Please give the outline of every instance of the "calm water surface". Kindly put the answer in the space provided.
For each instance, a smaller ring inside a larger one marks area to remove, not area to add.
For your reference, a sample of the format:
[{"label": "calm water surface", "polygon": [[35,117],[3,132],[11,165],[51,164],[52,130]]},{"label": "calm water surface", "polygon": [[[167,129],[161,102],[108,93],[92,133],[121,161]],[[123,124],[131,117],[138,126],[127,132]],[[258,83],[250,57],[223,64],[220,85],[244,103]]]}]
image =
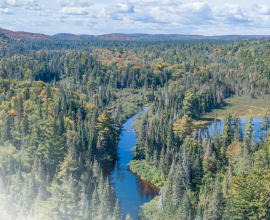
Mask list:
[{"label": "calm water surface", "polygon": [[[254,117],[253,120],[253,130],[255,131],[255,135],[254,137],[255,139],[259,139],[259,131],[261,127],[261,121],[260,117]],[[207,126],[207,129],[201,129],[202,134],[204,137],[205,132],[208,130],[210,136],[212,136],[212,134],[214,123],[212,122],[211,124]],[[223,124],[224,124],[224,120],[219,120],[218,122],[217,120],[217,125],[218,133],[221,134],[222,134]],[[244,134],[246,122],[247,123],[250,120],[247,118],[240,118],[241,122],[241,125],[243,134]]]},{"label": "calm water surface", "polygon": [[119,152],[120,161],[116,165],[110,177],[110,182],[114,185],[116,194],[118,199],[121,203],[121,206],[125,214],[129,213],[133,219],[133,220],[137,219],[137,214],[140,206],[149,201],[153,199],[158,193],[158,189],[152,187],[148,184],[135,176],[129,171],[127,165],[133,157],[132,156],[132,149],[135,145],[137,136],[135,132],[132,130],[131,125],[133,124],[134,120],[142,111],[127,120],[127,122],[123,124],[120,141],[118,145],[119,147],[118,153]]}]

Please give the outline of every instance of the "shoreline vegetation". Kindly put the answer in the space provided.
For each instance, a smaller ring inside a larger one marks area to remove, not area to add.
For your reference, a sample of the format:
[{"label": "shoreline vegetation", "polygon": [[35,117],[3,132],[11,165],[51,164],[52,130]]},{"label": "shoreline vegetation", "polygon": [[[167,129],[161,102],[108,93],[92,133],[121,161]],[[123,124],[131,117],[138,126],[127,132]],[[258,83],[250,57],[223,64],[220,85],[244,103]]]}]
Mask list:
[{"label": "shoreline vegetation", "polygon": [[[165,219],[164,212],[160,210],[162,201],[166,195],[166,192],[170,186],[170,182],[172,179],[171,173],[176,171],[173,171],[173,164],[172,166],[169,175],[160,174],[160,173],[155,161],[151,160],[150,161],[133,159],[128,165],[131,173],[147,183],[152,185],[159,190],[159,196],[157,196],[148,203],[144,204],[139,211],[137,216],[140,220],[157,219],[161,219],[154,216],[163,216]],[[252,124],[253,116],[262,116],[262,128],[265,121],[265,116],[262,115],[269,111],[265,111],[268,107],[268,103],[264,104],[262,99],[256,100],[256,102],[261,103],[260,107],[261,111],[256,111],[256,114],[247,115],[247,112],[252,112],[249,108],[239,116],[233,115],[238,118],[249,118],[249,122],[247,124],[245,128],[248,131],[244,131],[245,135],[252,133]],[[242,137],[237,141],[233,141],[228,147],[228,151],[232,151],[229,153],[234,159],[241,150],[240,149],[244,147],[246,138]],[[216,118],[218,122],[218,120],[224,120],[224,126],[226,127],[226,123],[228,123],[228,117],[233,117],[229,110],[233,109],[233,105],[228,108],[224,108]],[[209,120],[202,122],[198,120],[193,124],[198,123],[196,129],[205,127],[208,124],[213,122],[213,120],[209,121]],[[142,117],[138,118],[134,126],[138,127],[142,125],[143,119]],[[225,111],[227,114],[224,119],[220,115],[224,114]],[[192,195],[191,188],[187,189],[188,193]],[[230,103],[232,103],[236,100],[232,99],[231,98]],[[240,105],[240,109],[243,108],[244,105]],[[269,139],[265,141],[269,144]],[[177,218],[171,217],[171,219],[179,219]],[[204,199],[199,202],[203,203]],[[212,138],[220,138],[215,136]],[[228,208],[226,204],[225,210]],[[251,99],[247,98],[246,101]],[[260,154],[264,154],[261,151]],[[210,117],[206,119],[211,119]],[[139,129],[135,132],[137,133]],[[144,114],[147,115],[147,113]],[[259,176],[256,177],[259,178]]]},{"label": "shoreline vegetation", "polygon": [[[253,99],[249,97],[238,97],[228,98],[224,100],[224,106],[219,109],[213,109],[213,111],[205,114],[200,118],[194,120],[194,126],[195,130],[202,128],[206,128],[206,126],[214,122],[216,116],[217,121],[224,120],[228,114],[232,114],[234,117],[241,118],[249,118],[252,114],[252,117],[257,117],[262,116],[265,110],[269,107],[270,101],[267,96],[265,98],[261,98]],[[154,161],[148,162],[144,160],[140,160],[132,159],[128,165],[131,173],[143,181],[153,186],[160,191],[164,187],[168,184],[168,176],[159,176],[157,168],[154,165]],[[154,207],[158,205],[160,199],[158,195],[157,197],[148,203],[145,204],[139,212],[138,216],[141,220],[145,217],[143,213],[146,208],[146,210],[150,207]],[[134,132],[138,133],[140,127],[147,112],[145,112],[144,115],[140,115],[140,117],[136,118],[132,126]],[[233,142],[236,147],[240,144],[237,142]],[[149,108],[146,109],[149,111]]]}]

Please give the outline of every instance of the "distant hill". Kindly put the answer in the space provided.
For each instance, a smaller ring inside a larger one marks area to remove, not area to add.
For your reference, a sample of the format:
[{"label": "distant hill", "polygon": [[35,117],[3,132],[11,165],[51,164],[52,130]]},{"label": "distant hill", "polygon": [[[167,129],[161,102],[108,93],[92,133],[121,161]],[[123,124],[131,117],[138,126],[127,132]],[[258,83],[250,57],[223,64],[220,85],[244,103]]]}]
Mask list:
[{"label": "distant hill", "polygon": [[37,33],[21,32],[15,32],[8,30],[0,28],[0,33],[5,35],[12,39],[17,39],[15,40],[24,39],[28,39],[39,40],[52,39],[53,37],[51,36]]},{"label": "distant hill", "polygon": [[127,41],[150,40],[185,40],[194,39],[194,40],[198,39],[205,40],[209,39],[224,40],[234,40],[255,39],[270,38],[270,35],[227,35],[213,36],[193,35],[171,34],[148,34],[138,33],[130,34],[116,33],[100,35],[90,35],[82,34],[78,35],[66,33],[60,33],[52,36],[38,33],[20,32],[16,32],[0,28],[0,34],[3,34],[7,36],[11,39],[19,40],[20,39],[43,40],[68,40],[72,41],[87,40],[102,40],[123,41]]},{"label": "distant hill", "polygon": [[64,33],[59,33],[61,34],[57,34],[53,36],[54,39],[67,40],[87,40],[86,36],[85,38],[84,35],[79,35]]}]

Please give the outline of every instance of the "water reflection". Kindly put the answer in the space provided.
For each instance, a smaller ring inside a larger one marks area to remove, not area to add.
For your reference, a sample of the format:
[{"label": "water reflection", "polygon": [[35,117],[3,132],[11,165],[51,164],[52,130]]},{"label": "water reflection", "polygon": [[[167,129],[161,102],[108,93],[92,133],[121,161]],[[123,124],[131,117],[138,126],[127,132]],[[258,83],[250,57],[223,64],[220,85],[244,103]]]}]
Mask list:
[{"label": "water reflection", "polygon": [[145,183],[147,182],[141,180],[137,178],[136,185],[137,183],[137,187],[140,197],[141,201],[144,201],[144,199],[148,201],[148,200],[152,200],[158,193],[159,191],[158,189],[153,187],[148,184],[150,183]]},{"label": "water reflection", "polygon": [[[255,134],[254,139],[258,140],[259,138],[259,132],[261,128],[261,118],[259,117],[254,117],[253,120],[253,127],[252,127],[255,132]],[[197,131],[200,132],[202,136],[203,139],[207,131],[210,137],[211,136],[212,136],[213,131],[214,127],[214,122],[211,122],[206,128],[202,128]],[[217,128],[218,134],[222,134],[223,124],[224,124],[224,120],[218,120],[217,123]],[[246,123],[250,120],[247,118],[240,118],[242,131],[242,132],[244,136],[245,127]]]}]

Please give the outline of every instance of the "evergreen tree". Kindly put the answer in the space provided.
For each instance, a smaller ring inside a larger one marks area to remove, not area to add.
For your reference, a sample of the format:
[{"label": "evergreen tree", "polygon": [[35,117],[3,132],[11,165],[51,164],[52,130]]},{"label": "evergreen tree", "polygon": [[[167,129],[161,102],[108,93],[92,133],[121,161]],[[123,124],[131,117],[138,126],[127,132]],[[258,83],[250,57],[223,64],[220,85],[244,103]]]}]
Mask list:
[{"label": "evergreen tree", "polygon": [[270,123],[270,118],[269,116],[270,110],[268,106],[264,111],[261,117],[261,125],[260,134],[260,138],[262,142],[264,141],[266,137],[266,133],[268,132]]},{"label": "evergreen tree", "polygon": [[233,139],[233,135],[232,122],[232,118],[231,114],[228,114],[225,119],[224,121],[223,132],[223,140],[222,144],[225,152],[227,148],[231,143]]},{"label": "evergreen tree", "polygon": [[4,142],[10,140],[11,140],[11,131],[10,133],[11,127],[10,116],[7,114],[4,120],[1,130],[1,140]]},{"label": "evergreen tree", "polygon": [[234,118],[233,121],[234,138],[234,141],[242,142],[243,138],[242,130],[241,125],[241,120],[238,118]]},{"label": "evergreen tree", "polygon": [[117,200],[114,208],[113,217],[112,219],[115,220],[119,220],[123,219],[123,216],[121,208],[118,200]]},{"label": "evergreen tree", "polygon": [[181,165],[177,164],[172,187],[172,198],[173,204],[177,207],[180,202],[185,191],[185,182],[184,171]]},{"label": "evergreen tree", "polygon": [[190,164],[188,158],[188,156],[186,150],[186,146],[184,145],[183,153],[182,164],[184,172],[184,177],[185,183],[186,185],[190,184]]},{"label": "evergreen tree", "polygon": [[219,177],[217,176],[213,193],[209,208],[209,212],[208,213],[209,219],[214,219],[219,220],[217,219],[222,219],[222,195],[220,189],[220,184]]},{"label": "evergreen tree", "polygon": [[201,180],[203,176],[203,172],[202,165],[199,155],[197,153],[196,159],[194,163],[193,169],[191,171],[191,177],[193,185],[199,185],[201,182]]},{"label": "evergreen tree", "polygon": [[131,216],[128,214],[127,213],[126,220],[132,220]]},{"label": "evergreen tree", "polygon": [[190,206],[190,204],[187,194],[185,193],[181,201],[181,205],[179,207],[177,213],[178,211],[177,218],[180,220],[191,220],[192,218],[192,214]]},{"label": "evergreen tree", "polygon": [[254,134],[253,132],[253,128],[252,128],[254,124],[251,122],[253,122],[253,118],[252,115],[251,115],[248,122],[245,126],[244,139],[244,143],[246,147],[247,153],[248,153],[252,150],[253,144],[253,138]]}]

